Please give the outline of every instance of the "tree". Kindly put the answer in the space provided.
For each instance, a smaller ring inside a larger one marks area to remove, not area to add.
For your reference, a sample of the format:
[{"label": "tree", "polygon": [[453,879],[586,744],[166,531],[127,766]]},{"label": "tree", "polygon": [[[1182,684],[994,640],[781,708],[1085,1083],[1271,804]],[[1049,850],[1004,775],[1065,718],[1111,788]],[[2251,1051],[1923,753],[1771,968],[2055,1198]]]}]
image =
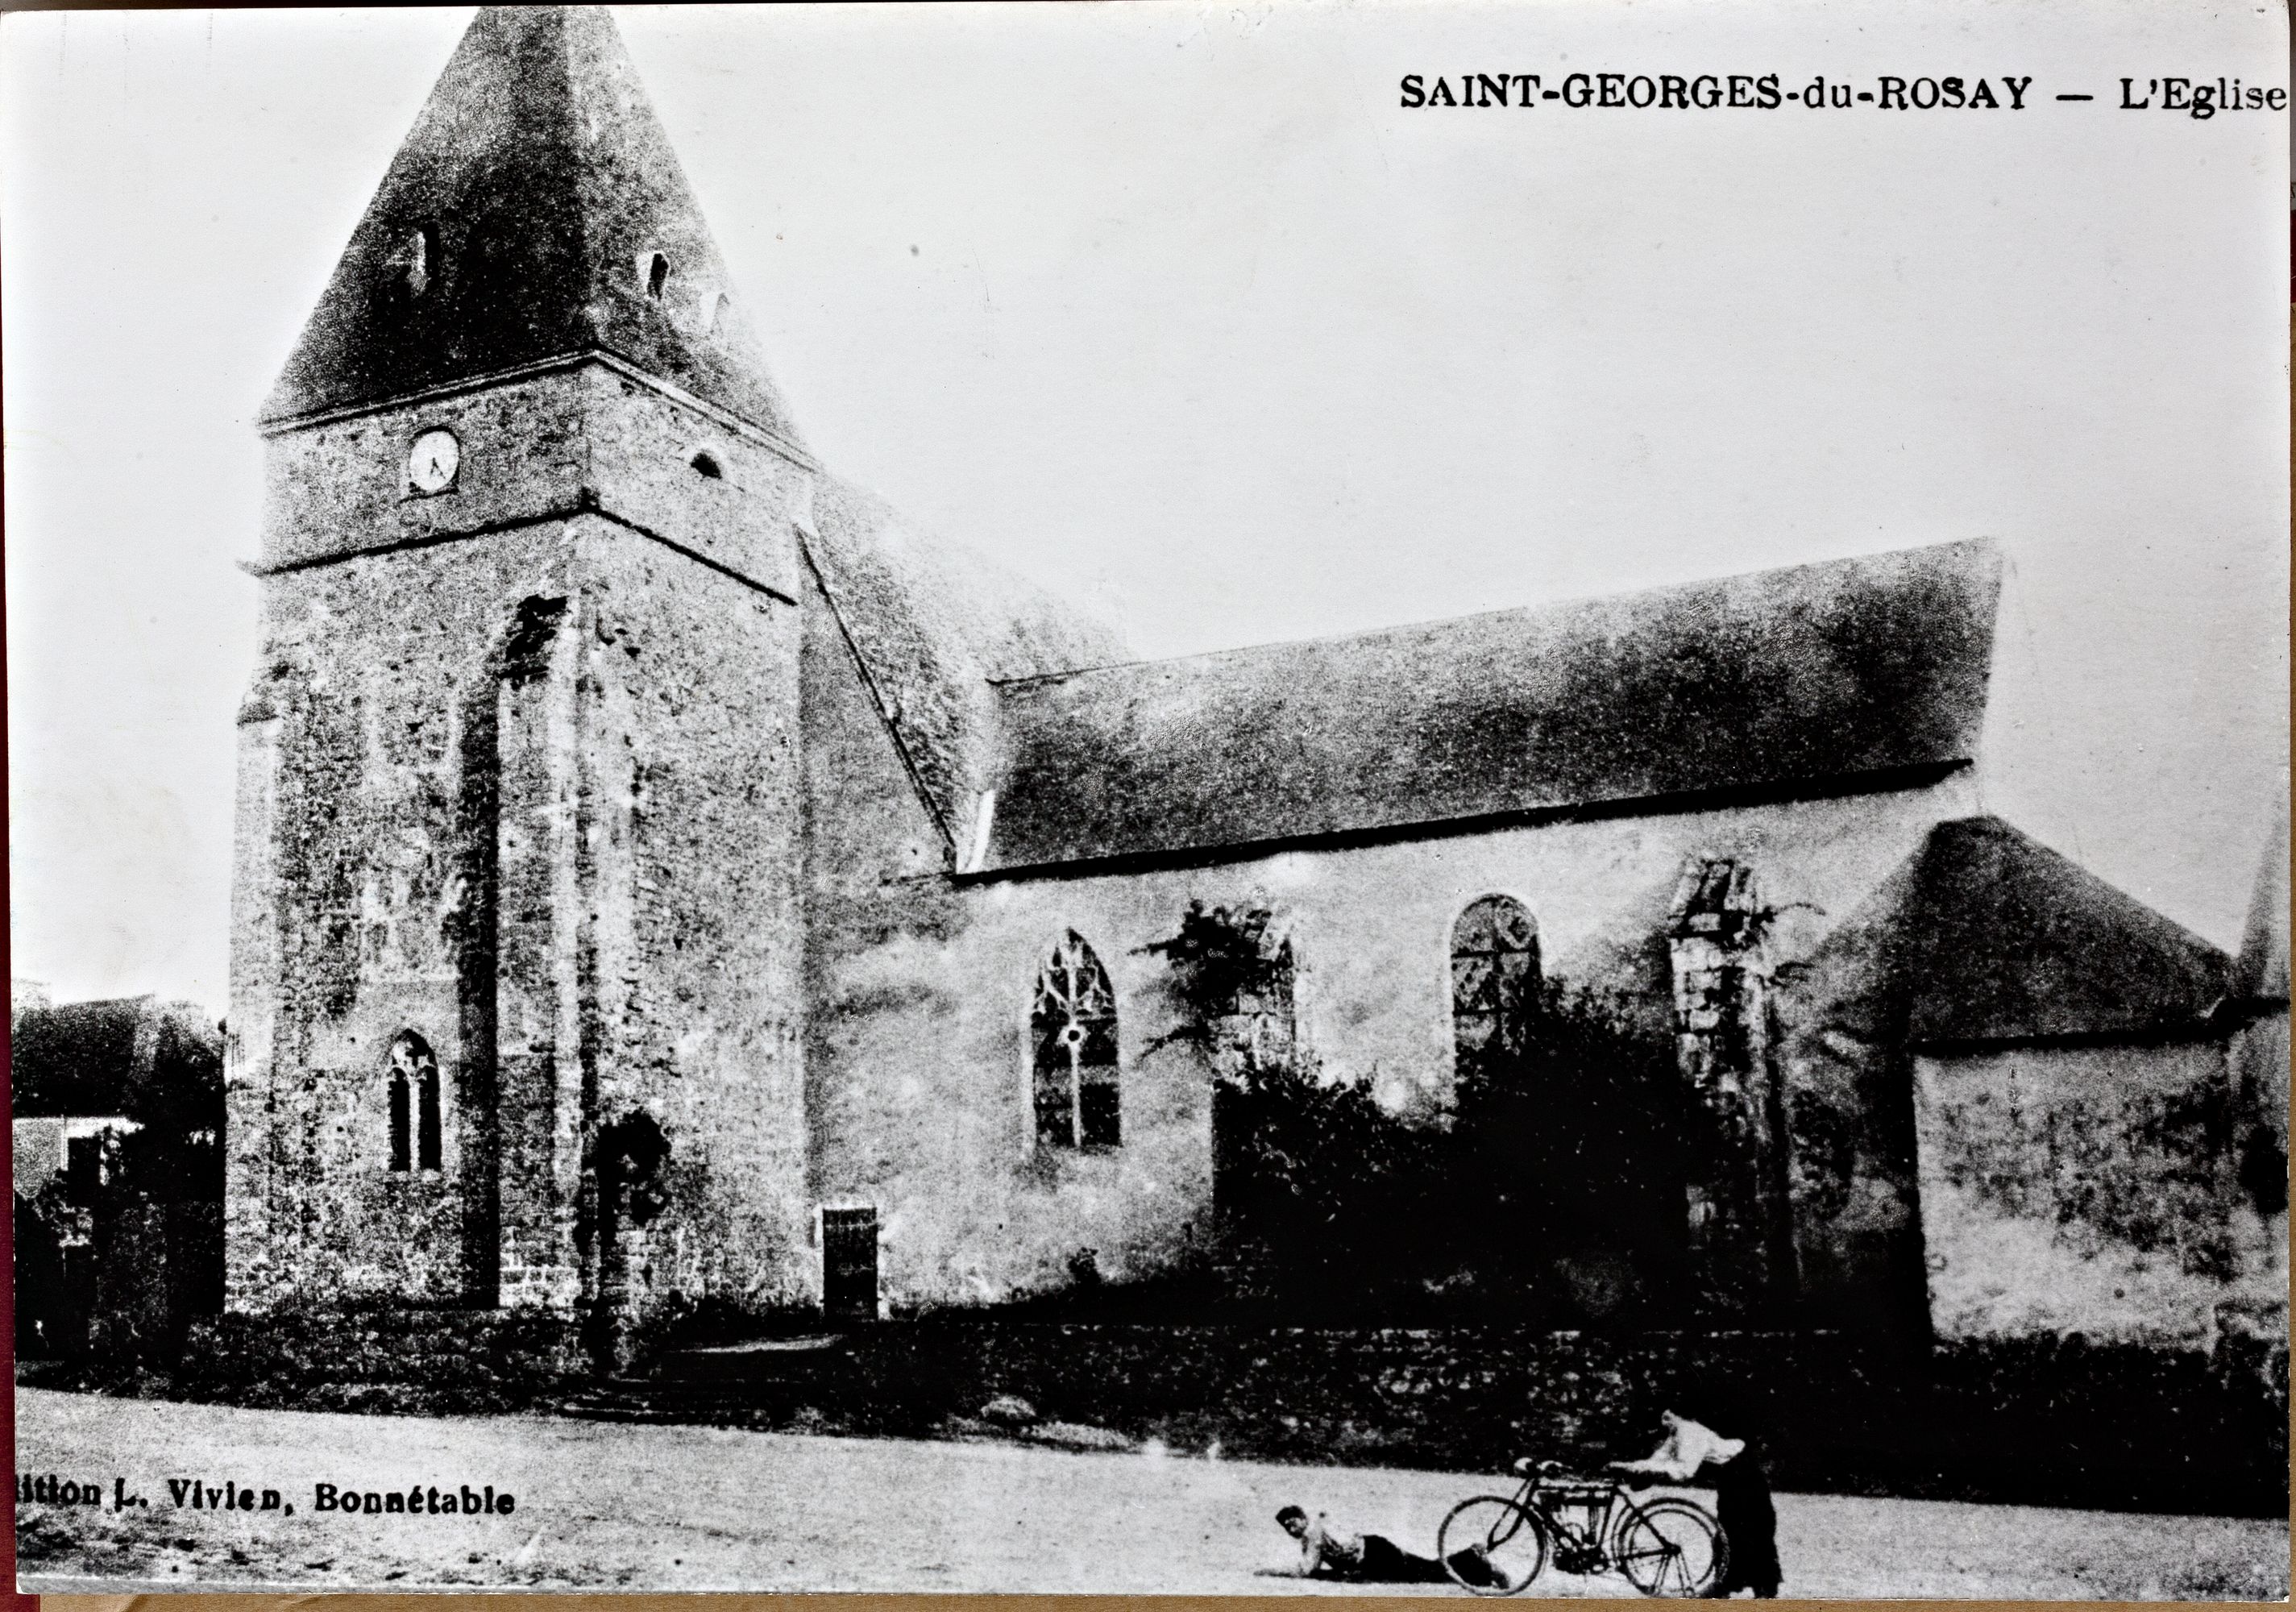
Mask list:
[{"label": "tree", "polygon": [[1611,993],[1548,979],[1542,983],[1520,1050],[1463,1065],[1455,1098],[1448,1188],[1452,1212],[1472,1228],[1445,1279],[1486,1308],[1543,1314],[1561,1324],[1659,1317],[1667,1312],[1678,1287],[1685,1255],[1681,1106],[1672,1045],[1666,1036],[1639,1024],[1629,1002]]},{"label": "tree", "polygon": [[1173,935],[1144,949],[1168,962],[1177,1022],[1151,1046],[1192,1045],[1213,1069],[1215,1206],[1223,1260],[1233,1287],[1278,1304],[1288,1319],[1501,1317],[1561,1325],[1664,1317],[1680,1280],[1684,1230],[1680,1107],[1672,1044],[1662,1030],[1640,1024],[1628,999],[1551,980],[1538,984],[1519,1033],[1460,1064],[1448,1112],[1400,1114],[1382,1106],[1365,1082],[1330,1079],[1291,1032],[1292,955],[1267,910],[1192,903]]},{"label": "tree", "polygon": [[1330,1080],[1299,1043],[1292,1022],[1292,956],[1266,909],[1211,909],[1192,902],[1174,935],[1144,949],[1167,958],[1180,1013],[1173,1028],[1151,1044],[1196,1047],[1213,1069],[1214,1194],[1221,1255],[1233,1284],[1276,1300],[1292,1314],[1327,1317],[1382,1304],[1412,1285],[1425,1258],[1414,1244],[1428,1221],[1422,1211],[1439,1183],[1442,1139],[1437,1128],[1389,1112],[1364,1082]]}]

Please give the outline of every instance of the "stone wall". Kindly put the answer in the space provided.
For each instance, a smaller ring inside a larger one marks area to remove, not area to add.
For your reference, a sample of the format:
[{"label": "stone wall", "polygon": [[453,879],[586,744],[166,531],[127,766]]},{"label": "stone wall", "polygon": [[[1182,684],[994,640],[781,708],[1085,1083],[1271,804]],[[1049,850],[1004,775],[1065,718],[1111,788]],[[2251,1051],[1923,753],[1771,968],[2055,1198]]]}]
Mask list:
[{"label": "stone wall", "polygon": [[473,1056],[463,1025],[463,918],[470,889],[463,805],[467,693],[483,680],[523,598],[570,598],[577,589],[572,544],[554,525],[431,549],[370,556],[273,578],[267,585],[264,655],[241,718],[242,773],[227,1103],[230,1293],[235,1308],[367,1292],[440,1303],[461,1296],[467,1109],[451,1098],[442,1104],[442,1168],[433,1175],[389,1169],[386,1061],[390,1042],[402,1029],[419,1032],[437,1055],[450,1092],[463,1093]]},{"label": "stone wall", "polygon": [[488,1413],[531,1409],[587,1369],[573,1325],[545,1312],[390,1308],[316,1310],[260,1317],[228,1314],[195,1322],[163,1389],[168,1396],[275,1409],[339,1410],[385,1414]]},{"label": "stone wall", "polygon": [[[307,427],[274,438],[269,522],[264,648],[242,714],[229,1082],[230,1302],[241,1310],[361,1298],[576,1309],[638,1322],[709,1300],[783,1304],[806,1292],[797,762],[799,618],[793,577],[808,473],[719,420],[591,363],[500,386]],[[445,1082],[439,1168],[391,1169],[387,1049],[407,1030],[433,1049]],[[406,443],[441,424],[462,436],[463,465],[448,493],[416,498],[405,487]]]},{"label": "stone wall", "polygon": [[1527,1333],[1516,1328],[1392,1330],[1019,1325],[984,1319],[889,1328],[855,1340],[851,1394],[886,1427],[922,1427],[950,1407],[970,1415],[998,1394],[1023,1397],[1045,1419],[1106,1427],[1183,1455],[1386,1465],[1497,1474],[1525,1454],[1586,1469],[1654,1447],[1660,1410],[1672,1408],[1754,1441],[1779,1489],[2185,1512],[2285,1516],[2288,1386],[2286,1344],[2253,1339],[2203,1354],[2038,1339],[1913,1351],[1874,1337],[1832,1332]]},{"label": "stone wall", "polygon": [[[1108,1152],[1036,1150],[1024,1047],[1038,945],[1047,956],[1060,933],[982,922],[1013,893],[955,890],[946,878],[944,843],[921,804],[825,602],[815,595],[807,635],[808,1090],[815,1147],[810,1188],[821,1205],[873,1205],[880,1213],[882,1288],[890,1306],[991,1302],[1067,1281],[1071,1261],[1093,1248],[1102,1275],[1119,1281],[1164,1271],[1207,1245],[1210,1188],[1210,1085],[1186,1054],[1150,1052],[1148,1015],[1120,1016],[1123,1145]],[[1160,971],[1104,930],[1089,936],[1122,1001],[1140,1001]]]},{"label": "stone wall", "polygon": [[594,657],[598,810],[583,833],[596,842],[596,924],[576,945],[576,962],[594,978],[594,1020],[578,1031],[594,1065],[594,1121],[606,1126],[644,1114],[659,1125],[668,1148],[622,1207],[633,1306],[646,1312],[668,1296],[718,1297],[768,1306],[803,1297],[807,1138],[803,1093],[798,703],[799,611],[627,535],[617,539],[593,574],[594,613],[584,621]]},{"label": "stone wall", "polygon": [[[1161,1445],[1170,1458],[1383,1465],[1499,1476],[1525,1454],[1587,1468],[1655,1445],[1658,1411],[1674,1408],[1755,1441],[1779,1489],[2183,1513],[2286,1516],[2288,1361],[2285,1342],[2227,1339],[2214,1355],[2044,1338],[1965,1344],[1924,1352],[1857,1335],[1807,1332],[1538,1333],[1516,1328],[1410,1329],[1057,1325],[947,1313],[932,1320],[860,1328],[838,1353],[753,1356],[772,1376],[619,1383],[605,1402],[616,1416],[827,1434],[911,1436],[987,1434],[980,1411],[1001,1394],[1024,1398],[1040,1418]],[[254,1405],[407,1414],[518,1410],[590,1402],[586,1362],[571,1323],[537,1312],[430,1312],[394,1307],[201,1320],[178,1363],[158,1373],[105,1371],[99,1363],[29,1363],[24,1381]]]},{"label": "stone wall", "polygon": [[1910,858],[1861,898],[1827,913],[1830,926],[1813,946],[1779,962],[1776,1035],[1787,1140],[1785,1165],[1800,1315],[1807,1324],[1829,1328],[1881,1327],[1907,1337],[1928,1334],[1907,1032],[1908,996],[1898,942],[1908,917],[1915,872]]},{"label": "stone wall", "polygon": [[[264,560],[272,566],[298,564],[398,545],[436,542],[594,507],[737,572],[789,599],[795,597],[799,563],[786,525],[809,507],[811,473],[723,421],[597,363],[571,362],[537,374],[284,432],[267,442]],[[435,427],[452,430],[460,442],[461,460],[453,487],[439,497],[408,497],[405,458],[415,435]],[[693,458],[705,452],[719,467],[715,478],[697,473]]]},{"label": "stone wall", "polygon": [[1931,1322],[1940,1340],[2079,1334],[2091,1340],[2212,1349],[2224,1325],[2244,1328],[2276,1312],[2284,1336],[2285,1217],[2267,1221],[2239,1186],[2238,1113],[2221,1042],[2021,1049],[1917,1058],[1914,1069]]}]

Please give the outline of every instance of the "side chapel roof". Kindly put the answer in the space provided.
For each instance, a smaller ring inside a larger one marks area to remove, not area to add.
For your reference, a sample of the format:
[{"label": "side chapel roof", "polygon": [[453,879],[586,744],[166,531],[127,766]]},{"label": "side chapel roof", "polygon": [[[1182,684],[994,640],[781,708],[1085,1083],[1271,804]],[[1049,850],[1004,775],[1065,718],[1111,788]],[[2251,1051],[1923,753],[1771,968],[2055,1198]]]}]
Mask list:
[{"label": "side chapel roof", "polygon": [[1940,823],[1922,849],[1898,938],[1910,1000],[1909,1039],[1918,1044],[1985,1044],[2092,1037],[2206,1035],[2231,981],[2232,959],[2222,950],[1999,818],[1987,816]]},{"label": "side chapel roof", "polygon": [[[712,238],[603,6],[484,7],[463,36],[358,225],[263,411],[270,422],[374,402],[579,353],[604,350],[794,445],[797,429],[767,373]],[[660,285],[652,284],[656,253],[667,266]]]},{"label": "side chapel roof", "polygon": [[1540,810],[1940,773],[1975,758],[1984,711],[2001,565],[1994,545],[1977,539],[1355,635],[1086,670],[1001,684],[996,696],[1004,742],[985,870],[1021,869],[1455,823]]},{"label": "side chapel roof", "polygon": [[15,1119],[127,1115],[142,1123],[181,1125],[219,1124],[222,1096],[222,1042],[219,1026],[191,1003],[162,1003],[149,996],[11,1008],[10,1107]]}]

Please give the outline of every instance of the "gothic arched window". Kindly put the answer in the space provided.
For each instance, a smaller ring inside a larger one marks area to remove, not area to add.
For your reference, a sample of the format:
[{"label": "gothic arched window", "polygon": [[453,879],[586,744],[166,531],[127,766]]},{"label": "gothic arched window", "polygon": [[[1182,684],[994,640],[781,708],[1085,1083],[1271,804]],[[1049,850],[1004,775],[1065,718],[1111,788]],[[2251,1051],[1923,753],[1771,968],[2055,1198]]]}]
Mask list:
[{"label": "gothic arched window", "polygon": [[[410,1151],[418,1168],[433,1172],[441,1168],[440,1081],[437,1059],[427,1041],[416,1031],[406,1030],[394,1038],[390,1051],[390,1168],[397,1172],[408,1170]],[[410,1150],[410,1106],[414,1107],[414,1147]]]},{"label": "gothic arched window", "polygon": [[1087,943],[1072,930],[1064,934],[1037,975],[1031,1016],[1031,1049],[1036,1135],[1039,1145],[1076,1147],[1116,1146],[1121,1140],[1116,1004],[1107,973]]},{"label": "gothic arched window", "polygon": [[1509,897],[1494,895],[1476,900],[1463,911],[1453,927],[1451,941],[1452,1008],[1455,1049],[1462,1070],[1500,1057],[1521,1054],[1527,1043],[1528,1030],[1537,999],[1541,970],[1536,921],[1525,905]]}]

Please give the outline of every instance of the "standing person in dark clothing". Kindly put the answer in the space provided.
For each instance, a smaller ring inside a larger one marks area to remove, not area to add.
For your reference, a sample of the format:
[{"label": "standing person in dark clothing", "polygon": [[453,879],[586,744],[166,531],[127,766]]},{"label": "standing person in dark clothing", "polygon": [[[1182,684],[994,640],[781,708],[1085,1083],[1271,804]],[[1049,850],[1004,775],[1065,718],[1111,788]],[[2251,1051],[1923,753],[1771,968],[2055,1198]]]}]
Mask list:
[{"label": "standing person in dark clothing", "polygon": [[1660,1415],[1665,1435],[1658,1450],[1643,1460],[1611,1462],[1612,1469],[1632,1476],[1650,1476],[1679,1484],[1701,1483],[1715,1488],[1718,1517],[1726,1543],[1726,1569],[1710,1595],[1724,1599],[1747,1589],[1758,1599],[1776,1598],[1784,1581],[1776,1547],[1775,1506],[1759,1452],[1748,1441],[1725,1437],[1712,1428],[1669,1410]]},{"label": "standing person in dark clothing", "polygon": [[1748,1440],[1738,1455],[1710,1468],[1717,1498],[1717,1514],[1730,1550],[1727,1568],[1714,1594],[1726,1598],[1742,1587],[1758,1599],[1774,1599],[1779,1594],[1783,1575],[1777,1550],[1775,1509],[1758,1446]]}]

